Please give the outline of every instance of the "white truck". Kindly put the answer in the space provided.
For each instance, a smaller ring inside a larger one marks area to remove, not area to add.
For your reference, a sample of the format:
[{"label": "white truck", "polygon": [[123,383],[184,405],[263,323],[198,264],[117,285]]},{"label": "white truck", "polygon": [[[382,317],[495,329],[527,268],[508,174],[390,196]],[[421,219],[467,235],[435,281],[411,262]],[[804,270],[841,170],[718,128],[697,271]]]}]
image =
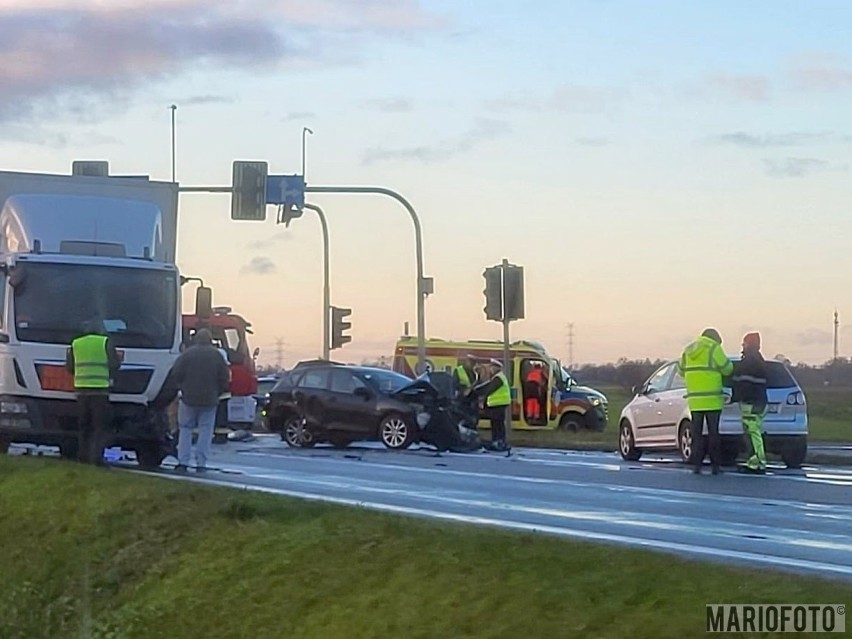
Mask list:
[{"label": "white truck", "polygon": [[63,457],[77,458],[79,429],[72,376],[64,369],[66,351],[86,320],[101,320],[123,361],[111,384],[111,420],[105,444],[135,451],[141,466],[158,466],[172,448],[165,412],[157,400],[169,370],[179,353],[181,338],[180,290],[182,281],[175,263],[176,251],[178,184],[152,181],[145,177],[126,177],[40,174],[0,171],[0,436],[0,454],[13,442],[58,446]]}]

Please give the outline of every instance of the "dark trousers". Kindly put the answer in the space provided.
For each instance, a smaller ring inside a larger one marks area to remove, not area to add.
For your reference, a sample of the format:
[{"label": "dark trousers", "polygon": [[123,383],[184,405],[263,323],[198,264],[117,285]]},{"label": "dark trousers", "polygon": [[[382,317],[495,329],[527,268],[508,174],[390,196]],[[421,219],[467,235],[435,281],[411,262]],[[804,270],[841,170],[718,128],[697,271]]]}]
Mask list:
[{"label": "dark trousers", "polygon": [[[721,411],[692,411],[693,443],[694,450],[698,450],[701,445],[702,439],[703,426],[706,420],[708,431],[708,449],[712,466],[719,467],[721,460],[721,445],[719,433],[719,429]],[[703,454],[700,459],[696,455],[694,460],[695,465],[700,467],[703,462]]]},{"label": "dark trousers", "polygon": [[79,461],[90,464],[97,464],[102,463],[105,444],[106,429],[109,419],[109,394],[102,392],[87,392],[83,391],[78,393],[77,401],[79,409]]},{"label": "dark trousers", "polygon": [[497,443],[506,444],[506,423],[505,419],[507,406],[498,406],[496,407],[487,407],[486,413],[491,425],[491,439],[492,443]]}]

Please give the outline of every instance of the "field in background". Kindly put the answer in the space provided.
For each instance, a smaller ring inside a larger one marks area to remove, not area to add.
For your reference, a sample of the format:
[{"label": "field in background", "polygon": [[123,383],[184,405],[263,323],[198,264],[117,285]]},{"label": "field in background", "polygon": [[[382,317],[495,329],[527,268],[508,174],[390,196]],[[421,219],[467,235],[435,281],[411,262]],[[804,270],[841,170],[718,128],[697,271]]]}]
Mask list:
[{"label": "field in background", "polygon": [[[588,385],[606,394],[609,401],[609,421],[606,429],[599,433],[589,432],[573,433],[556,431],[542,432],[532,432],[516,431],[512,433],[512,444],[518,446],[534,446],[560,448],[583,448],[616,450],[618,437],[618,419],[623,408],[633,397],[627,390],[620,387]],[[804,388],[808,404],[810,442],[852,442],[852,389],[828,388]]]}]

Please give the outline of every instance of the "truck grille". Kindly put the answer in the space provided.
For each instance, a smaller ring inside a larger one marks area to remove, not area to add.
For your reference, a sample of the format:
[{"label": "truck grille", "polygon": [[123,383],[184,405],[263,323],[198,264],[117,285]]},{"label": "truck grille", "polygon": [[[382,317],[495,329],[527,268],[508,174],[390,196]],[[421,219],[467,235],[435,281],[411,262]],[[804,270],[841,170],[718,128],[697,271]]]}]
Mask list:
[{"label": "truck grille", "polygon": [[[141,394],[146,391],[153,373],[153,369],[141,368],[119,370],[113,380],[113,385],[109,392],[116,394]],[[46,390],[70,392],[74,392],[73,377],[62,365],[44,364],[36,364],[36,370],[42,390]]]}]

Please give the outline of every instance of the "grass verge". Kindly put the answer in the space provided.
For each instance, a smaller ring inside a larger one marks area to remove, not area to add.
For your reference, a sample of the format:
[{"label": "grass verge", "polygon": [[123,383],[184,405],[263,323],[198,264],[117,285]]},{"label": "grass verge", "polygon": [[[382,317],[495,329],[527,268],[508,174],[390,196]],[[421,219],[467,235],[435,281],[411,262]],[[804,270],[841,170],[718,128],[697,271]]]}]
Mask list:
[{"label": "grass verge", "polygon": [[703,635],[706,603],[832,603],[852,600],[852,585],[688,562],[659,554],[457,525],[445,525],[387,515],[88,468],[51,460],[0,457],[0,572],[4,581],[0,601],[0,636],[5,639],[72,638],[214,638],[439,637],[682,637]]}]

